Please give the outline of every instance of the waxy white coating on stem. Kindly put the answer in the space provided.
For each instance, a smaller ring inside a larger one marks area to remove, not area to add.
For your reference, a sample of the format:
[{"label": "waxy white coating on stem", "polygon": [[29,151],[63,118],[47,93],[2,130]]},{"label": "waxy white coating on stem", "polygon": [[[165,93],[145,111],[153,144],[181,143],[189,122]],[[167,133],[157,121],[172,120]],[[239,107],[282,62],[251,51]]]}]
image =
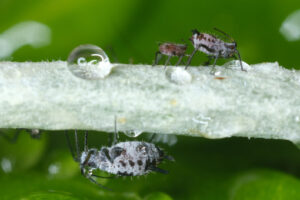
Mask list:
[{"label": "waxy white coating on stem", "polygon": [[[218,138],[236,136],[287,139],[295,143],[300,142],[300,72],[283,68],[276,63],[265,63],[249,66],[245,63],[245,68],[248,72],[241,72],[239,62],[234,61],[226,66],[216,67],[218,78],[210,74],[211,67],[190,67],[187,71],[191,76],[183,81],[169,80],[178,77],[179,70],[175,70],[177,76],[169,75],[170,71],[165,72],[162,66],[115,64],[111,73],[108,77],[98,80],[87,80],[76,77],[68,69],[66,62],[59,61],[57,62],[42,62],[32,63],[0,62],[0,128],[22,128],[56,130],[74,129],[95,130],[113,132],[114,126],[112,122],[116,114],[118,121],[118,131],[134,131],[167,134],[177,134]],[[176,68],[171,66],[167,68]],[[185,73],[184,77],[188,77]]]}]

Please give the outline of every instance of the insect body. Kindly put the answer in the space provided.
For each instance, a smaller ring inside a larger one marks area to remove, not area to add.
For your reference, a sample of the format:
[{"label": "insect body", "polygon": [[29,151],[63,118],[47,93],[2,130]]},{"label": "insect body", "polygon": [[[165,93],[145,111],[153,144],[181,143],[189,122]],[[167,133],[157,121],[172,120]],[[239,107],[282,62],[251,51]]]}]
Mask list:
[{"label": "insect body", "polygon": [[[214,58],[214,62],[213,66],[214,68],[215,66],[216,62],[218,58],[229,58],[233,57],[237,54],[239,58],[241,69],[243,71],[245,71],[242,64],[240,55],[238,50],[237,49],[237,44],[229,35],[222,31],[216,28],[213,28],[217,31],[223,34],[232,41],[230,42],[225,42],[222,40],[212,35],[205,33],[201,33],[197,30],[193,30],[193,35],[190,39],[195,49],[189,58],[188,63],[187,61],[186,70],[190,63],[192,58],[196,52],[196,51],[200,51],[206,54],[211,58]],[[212,73],[213,72],[215,72],[213,67]]]},{"label": "insect body", "polygon": [[185,55],[186,49],[187,49],[187,45],[185,44],[165,43],[161,43],[159,47],[159,51],[156,52],[155,57],[155,61],[154,65],[157,65],[159,61],[161,58],[161,54],[164,55],[168,56],[168,57],[165,63],[165,67],[170,61],[171,57],[176,56],[180,57],[179,58],[178,63],[177,61],[176,66],[180,64],[182,60],[182,59]]},{"label": "insect body", "polygon": [[99,150],[94,148],[89,149],[87,145],[87,139],[88,135],[86,131],[85,136],[85,143],[84,150],[80,155],[77,136],[77,132],[75,130],[76,157],[74,154],[67,134],[66,134],[69,147],[73,156],[74,160],[80,163],[81,174],[101,187],[107,189],[109,189],[95,181],[92,177],[107,178],[109,177],[105,177],[99,176],[93,173],[94,170],[98,169],[109,173],[114,175],[121,176],[138,176],[147,174],[153,171],[162,173],[167,174],[168,172],[164,170],[157,167],[159,163],[165,159],[169,160],[173,160],[172,157],[165,155],[163,151],[158,147],[151,143],[137,141],[117,142],[118,135],[116,129],[116,121],[115,124],[115,128],[114,139],[112,145],[108,147],[103,147]]}]

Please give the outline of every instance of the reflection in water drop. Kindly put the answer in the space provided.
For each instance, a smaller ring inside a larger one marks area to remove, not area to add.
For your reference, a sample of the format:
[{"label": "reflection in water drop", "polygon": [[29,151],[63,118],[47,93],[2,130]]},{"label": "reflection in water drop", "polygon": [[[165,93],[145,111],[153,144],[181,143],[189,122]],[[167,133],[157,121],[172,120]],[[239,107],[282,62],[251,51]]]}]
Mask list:
[{"label": "reflection in water drop", "polygon": [[137,130],[128,130],[123,133],[129,137],[137,137],[143,133],[143,131]]},{"label": "reflection in water drop", "polygon": [[154,138],[153,135],[152,135],[149,137],[154,139],[151,140],[155,143],[159,143],[160,142],[166,144],[170,146],[172,146],[176,144],[178,140],[176,135],[170,134],[154,134]]},{"label": "reflection in water drop", "polygon": [[288,16],[282,24],[280,28],[280,31],[283,36],[289,41],[295,41],[300,39],[300,10],[297,10]]},{"label": "reflection in water drop", "polygon": [[1,166],[2,170],[6,173],[10,173],[12,170],[12,164],[10,160],[6,158],[2,158],[1,162]]},{"label": "reflection in water drop", "polygon": [[24,22],[17,24],[4,32],[0,35],[0,58],[3,58],[11,56],[14,51],[25,45],[30,45],[36,48],[44,46],[49,44],[51,39],[51,31],[46,25],[33,21],[27,21],[29,22]]},{"label": "reflection in water drop", "polygon": [[166,77],[169,81],[180,85],[184,84],[191,83],[192,79],[192,77],[190,73],[186,70],[181,67],[171,67],[173,68],[168,68],[165,73]]},{"label": "reflection in water drop", "polygon": [[103,78],[110,74],[112,67],[108,57],[104,51],[99,47],[94,45],[87,44],[85,45],[81,45],[75,48],[70,54],[68,58],[68,65],[69,69],[74,75],[84,79],[96,79]]}]

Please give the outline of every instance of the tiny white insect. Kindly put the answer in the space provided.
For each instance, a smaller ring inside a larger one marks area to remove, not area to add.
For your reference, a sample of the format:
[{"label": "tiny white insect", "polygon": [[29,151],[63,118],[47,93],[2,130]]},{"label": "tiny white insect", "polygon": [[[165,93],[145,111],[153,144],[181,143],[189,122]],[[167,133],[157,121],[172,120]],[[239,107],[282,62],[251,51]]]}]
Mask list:
[{"label": "tiny white insect", "polygon": [[102,185],[97,182],[93,177],[106,178],[106,177],[99,176],[93,173],[94,170],[98,169],[109,173],[114,175],[121,176],[139,176],[147,174],[153,171],[162,173],[167,175],[168,171],[161,169],[157,167],[164,159],[171,160],[174,159],[170,156],[165,155],[164,151],[159,148],[155,144],[146,142],[136,141],[117,142],[118,138],[118,134],[116,129],[116,118],[115,120],[115,130],[112,145],[107,147],[103,146],[100,150],[93,148],[88,148],[87,142],[88,134],[86,130],[85,135],[85,139],[84,150],[80,155],[78,141],[77,132],[75,129],[75,139],[76,157],[73,152],[68,135],[66,133],[68,144],[70,148],[72,154],[75,161],[80,163],[80,167],[82,175],[98,185],[103,188],[108,189]]}]

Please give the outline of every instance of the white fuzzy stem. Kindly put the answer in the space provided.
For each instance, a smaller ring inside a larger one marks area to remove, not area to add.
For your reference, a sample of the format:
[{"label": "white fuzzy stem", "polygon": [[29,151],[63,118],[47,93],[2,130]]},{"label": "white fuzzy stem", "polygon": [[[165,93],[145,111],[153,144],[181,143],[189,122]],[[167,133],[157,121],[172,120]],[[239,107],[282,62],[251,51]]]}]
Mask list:
[{"label": "white fuzzy stem", "polygon": [[0,62],[0,128],[32,128],[51,130],[80,129],[113,132],[114,128],[114,116],[117,116],[118,131],[132,131],[137,134],[141,132],[203,136],[209,138],[219,138],[236,136],[286,139],[295,143],[300,142],[300,72],[283,68],[276,63],[264,63],[245,67],[249,72],[240,71],[239,63],[235,61],[225,67],[216,67],[217,77],[210,74],[211,67],[191,67],[186,71],[181,67],[168,66],[167,71],[161,66],[114,64],[111,74],[104,79],[96,80],[87,80],[76,77],[68,69],[66,62],[59,61],[57,62],[27,62],[23,63],[9,62]]}]

